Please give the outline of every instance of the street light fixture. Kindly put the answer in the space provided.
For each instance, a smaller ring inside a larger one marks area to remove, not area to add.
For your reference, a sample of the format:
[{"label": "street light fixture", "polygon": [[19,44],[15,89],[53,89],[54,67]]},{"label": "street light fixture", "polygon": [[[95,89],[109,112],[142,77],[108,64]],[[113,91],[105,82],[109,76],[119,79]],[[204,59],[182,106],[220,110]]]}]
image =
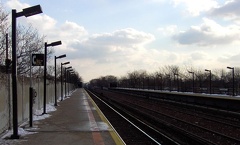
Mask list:
[{"label": "street light fixture", "polygon": [[211,82],[211,77],[212,75],[211,70],[206,69],[204,70],[210,73],[209,76],[210,74],[209,87],[210,94],[212,93],[211,89],[212,91]]},{"label": "street light fixture", "polygon": [[55,66],[54,64],[55,68],[55,102],[54,106],[57,106],[57,92],[56,79],[56,60],[62,58],[66,57],[66,54],[62,55],[61,55],[57,57],[55,55]]},{"label": "street light fixture", "polygon": [[51,46],[55,46],[63,44],[60,42],[62,41],[57,41],[53,42],[49,44],[47,44],[47,47]]},{"label": "street light fixture", "polygon": [[38,14],[42,13],[42,10],[40,5],[35,5],[37,6],[33,6],[28,8],[23,9],[23,11],[16,14],[17,16],[18,17],[23,16],[27,17]]},{"label": "street light fixture", "polygon": [[235,88],[234,84],[234,80],[235,82],[234,77],[234,67],[227,67],[227,68],[232,70],[232,77],[233,81],[232,86],[233,87],[232,92],[232,96],[236,95],[235,94],[234,86]]},{"label": "street light fixture", "polygon": [[13,139],[19,139],[18,130],[18,110],[17,103],[18,105],[17,98],[17,63],[16,46],[16,28],[17,18],[23,16],[27,17],[41,13],[42,13],[41,6],[39,5],[37,5],[35,6],[23,9],[23,11],[17,13],[15,9],[12,9],[12,96],[13,114],[13,135],[10,137]]},{"label": "street light fixture", "polygon": [[188,71],[188,72],[192,74],[193,78],[192,85],[193,88],[192,89],[193,94],[194,92],[194,72]]},{"label": "street light fixture", "polygon": [[44,96],[43,99],[44,97],[43,103],[44,107],[43,105],[43,113],[41,114],[46,114],[46,81],[47,67],[47,47],[61,45],[62,44],[61,41],[55,41],[57,42],[53,42],[49,44],[46,43],[48,42],[45,42],[44,55],[45,53],[44,58]]},{"label": "street light fixture", "polygon": [[61,63],[61,101],[63,101],[63,86],[62,83],[63,85],[62,74],[62,66],[65,65],[70,64],[70,62],[64,62],[66,63]]}]

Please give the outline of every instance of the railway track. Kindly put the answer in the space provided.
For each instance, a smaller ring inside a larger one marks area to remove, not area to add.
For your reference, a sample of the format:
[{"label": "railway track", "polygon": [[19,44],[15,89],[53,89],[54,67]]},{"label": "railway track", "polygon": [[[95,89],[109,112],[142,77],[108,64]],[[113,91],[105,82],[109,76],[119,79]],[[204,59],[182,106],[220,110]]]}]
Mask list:
[{"label": "railway track", "polygon": [[[123,107],[129,114],[134,114],[135,117],[156,129],[159,130],[168,136],[170,136],[177,142],[181,144],[214,144],[218,145],[225,144],[223,145],[232,144],[240,144],[240,140],[238,139],[240,134],[240,129],[235,120],[235,123],[229,119],[224,122],[222,117],[221,120],[213,115],[208,116],[207,113],[202,113],[191,111],[185,108],[182,110],[178,107],[163,105],[164,104],[159,105],[156,101],[149,101],[145,99],[133,97],[125,94],[126,95],[101,90],[99,93],[103,94],[105,100],[112,102],[116,105]],[[170,129],[176,133],[172,134],[174,133],[169,134]],[[185,139],[179,139],[179,137],[183,138]],[[186,135],[183,137],[184,133]],[[135,115],[138,114],[138,116]]]},{"label": "railway track", "polygon": [[[240,128],[240,113],[227,110],[223,110],[207,107],[200,106],[183,103],[176,102],[164,100],[159,100],[157,101],[153,99],[147,99],[148,102],[151,102],[151,106],[152,104],[155,108],[164,109],[167,111],[170,110],[176,111],[180,113],[189,115],[196,116],[196,115],[206,120],[212,121],[236,128]],[[147,100],[142,100],[143,103],[147,102],[145,101]],[[144,99],[144,96],[140,96],[143,97]],[[236,137],[239,138],[239,136]],[[117,92],[120,93],[122,92]]]},{"label": "railway track", "polygon": [[170,145],[180,145],[179,143],[166,136],[160,132],[149,126],[140,120],[130,114],[125,110],[119,106],[112,106],[112,104],[111,103],[107,103],[107,101],[103,98],[95,93],[92,92],[88,90],[87,91],[92,98],[111,123],[127,145],[137,145],[135,144],[142,145],[165,145],[163,144]]},{"label": "railway track", "polygon": [[[140,111],[140,109],[144,111],[148,110],[149,113],[153,113],[153,116],[158,115],[162,115],[170,117],[168,118],[191,124],[191,125],[196,126],[203,129],[208,131],[208,132],[220,135],[225,137],[226,138],[237,141],[240,136],[235,132],[240,132],[240,127],[234,120],[230,121],[229,119],[227,120],[222,119],[220,120],[214,116],[209,117],[206,113],[204,115],[202,114],[197,113],[193,110],[185,110],[183,111],[179,109],[181,108],[175,108],[174,106],[170,107],[162,106],[156,106],[153,102],[146,104],[146,100],[139,100],[135,103],[131,103],[134,101],[132,100],[124,100],[123,104],[130,103],[127,105],[131,106],[136,105],[133,107],[139,109]],[[226,135],[225,130],[232,130],[231,134],[227,134]],[[209,126],[207,127],[204,126]]]}]

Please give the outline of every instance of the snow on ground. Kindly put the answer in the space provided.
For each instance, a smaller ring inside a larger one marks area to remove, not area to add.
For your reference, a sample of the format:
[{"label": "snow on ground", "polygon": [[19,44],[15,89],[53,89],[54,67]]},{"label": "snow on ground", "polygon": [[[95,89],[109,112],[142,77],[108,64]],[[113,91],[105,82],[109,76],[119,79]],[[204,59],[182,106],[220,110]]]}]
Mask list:
[{"label": "snow on ground", "polygon": [[[25,140],[14,139],[10,139],[12,134],[13,134],[13,130],[12,129],[10,130],[6,130],[3,134],[3,136],[0,136],[0,145],[14,145],[20,142],[24,141]],[[31,128],[31,132],[26,129],[22,128],[30,123],[27,121],[20,125],[20,127],[18,129],[18,135],[21,137],[31,134],[37,133],[37,129],[39,128],[33,127]],[[33,111],[35,112],[33,116],[33,121],[42,120],[52,116],[49,114],[42,114],[43,112],[43,107],[42,109]],[[57,110],[53,103],[51,103],[46,105],[46,112],[49,113]],[[70,98],[68,97],[64,97],[64,100]],[[33,132],[34,129],[36,129],[36,132]],[[59,100],[58,101],[59,103]]]},{"label": "snow on ground", "polygon": [[[25,140],[14,139],[10,139],[11,135],[13,134],[13,130],[11,129],[12,130],[8,130],[3,133],[3,136],[0,136],[0,145],[13,145],[23,141]],[[37,129],[39,128],[33,127],[32,128],[31,127],[31,132],[26,129],[22,128],[30,123],[27,121],[20,125],[20,127],[18,129],[18,135],[22,137],[27,135],[37,133]],[[33,121],[36,121],[45,119],[52,116],[49,114],[42,114],[43,112],[43,108],[39,110],[35,110],[35,112],[33,116]],[[57,110],[54,104],[50,103],[51,104],[46,104],[46,112],[49,113]],[[67,97],[63,97],[64,99],[64,100],[69,98],[68,95]],[[69,96],[71,96],[71,94],[75,91],[71,92]],[[36,132],[33,132],[32,130],[36,130]],[[60,102],[60,100],[57,101]]]},{"label": "snow on ground", "polygon": [[[24,141],[25,140],[14,139],[10,139],[11,135],[13,134],[13,130],[11,129],[12,130],[7,130],[4,134],[0,139],[0,145],[13,145],[17,143],[18,142]],[[24,136],[31,134],[37,133],[37,128],[30,128],[32,129],[36,129],[36,132],[32,132],[31,130],[31,132],[24,129],[23,127],[28,125],[30,123],[27,121],[20,125],[19,129],[18,127],[18,132],[19,136],[23,137]],[[47,114],[43,114],[42,116],[43,108],[40,110],[36,110],[35,114],[33,116],[33,121],[42,120],[47,118],[51,116],[52,115]],[[53,104],[47,104],[46,107],[46,111],[49,113],[57,110]]]},{"label": "snow on ground", "polygon": [[[41,110],[36,110],[34,114],[33,119],[34,121],[38,120],[42,120],[51,116],[50,114],[43,114],[42,116],[43,111],[43,107]],[[49,113],[57,110],[55,106],[53,105],[55,104],[47,104],[46,107],[46,112]]]}]

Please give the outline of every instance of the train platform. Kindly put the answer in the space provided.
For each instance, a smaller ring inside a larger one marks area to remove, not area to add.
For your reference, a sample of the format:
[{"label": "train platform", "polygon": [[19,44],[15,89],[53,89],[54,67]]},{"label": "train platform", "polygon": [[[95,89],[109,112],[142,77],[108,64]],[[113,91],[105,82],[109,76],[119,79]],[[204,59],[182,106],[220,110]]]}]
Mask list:
[{"label": "train platform", "polygon": [[57,110],[53,112],[49,113],[51,117],[41,120],[33,122],[34,126],[33,129],[29,128],[26,130],[36,133],[31,134],[21,137],[17,143],[17,145],[123,145],[125,144],[115,130],[111,125],[103,114],[84,89],[80,88],[75,91],[69,98],[63,101],[58,103]]}]

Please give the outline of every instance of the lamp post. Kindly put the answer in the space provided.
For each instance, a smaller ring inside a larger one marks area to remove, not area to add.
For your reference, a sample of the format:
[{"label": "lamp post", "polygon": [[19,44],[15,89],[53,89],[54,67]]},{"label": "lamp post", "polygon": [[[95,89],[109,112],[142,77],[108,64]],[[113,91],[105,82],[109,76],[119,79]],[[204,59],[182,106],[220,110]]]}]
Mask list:
[{"label": "lamp post", "polygon": [[209,84],[209,88],[210,94],[212,93],[211,89],[212,91],[211,83],[211,79],[212,73],[211,75],[211,70],[206,69],[204,70],[210,73],[209,76],[210,74],[209,78],[210,76]]},{"label": "lamp post", "polygon": [[63,85],[62,74],[62,66],[68,64],[70,64],[70,62],[64,62],[66,63],[61,63],[61,101],[63,101],[63,86],[62,83]]},{"label": "lamp post", "polygon": [[73,69],[69,69],[68,72],[67,76],[68,80],[68,97],[69,95],[69,91],[70,79],[70,73],[73,72]]},{"label": "lamp post", "polygon": [[227,68],[232,70],[232,77],[233,81],[232,86],[233,87],[232,92],[232,96],[236,95],[235,94],[234,86],[235,88],[234,84],[234,80],[235,82],[234,77],[234,67],[227,67]]},{"label": "lamp post", "polygon": [[160,75],[160,89],[162,92],[163,88],[163,77],[161,73]]},{"label": "lamp post", "polygon": [[169,77],[169,91],[171,92],[172,89],[171,76],[170,74],[166,75]]},{"label": "lamp post", "polygon": [[192,91],[194,94],[194,72],[189,71],[187,72],[191,73],[193,78],[192,83],[192,87],[193,87]]},{"label": "lamp post", "polygon": [[62,55],[61,55],[57,57],[55,55],[55,64],[54,62],[55,70],[55,102],[54,106],[57,106],[57,91],[56,78],[56,60],[62,58],[66,57],[66,54]]},{"label": "lamp post", "polygon": [[154,82],[154,90],[156,90],[156,78],[157,77],[153,76]]},{"label": "lamp post", "polygon": [[[11,61],[8,57],[9,54],[8,49],[8,32],[6,35],[6,58],[5,63],[6,67],[7,81],[8,95],[8,99],[10,100],[8,100],[10,103],[11,98],[10,89],[10,80],[9,67],[11,63]],[[8,123],[11,124],[11,119],[9,119]],[[10,108],[11,108],[11,105],[9,102],[8,106]],[[11,129],[11,125],[7,128],[10,129]],[[9,117],[11,113],[10,114],[10,109],[9,111]]]},{"label": "lamp post", "polygon": [[43,103],[44,107],[43,108],[43,113],[41,114],[46,114],[46,81],[47,67],[47,47],[61,45],[62,44],[61,41],[55,41],[57,42],[53,42],[49,44],[48,45],[46,41],[45,43],[45,47],[44,52],[45,56],[44,54],[44,95],[43,100],[44,98]]},{"label": "lamp post", "polygon": [[66,89],[67,91],[66,87],[67,77],[67,70],[72,68],[72,66],[68,66],[70,67],[66,67],[65,70],[65,75],[64,73],[65,79],[65,99],[66,97]]},{"label": "lamp post", "polygon": [[179,93],[179,77],[178,79],[179,74],[178,73],[174,73],[174,77],[176,74],[177,78],[177,90]]},{"label": "lamp post", "polygon": [[8,58],[8,32],[6,35],[6,57],[5,62],[6,70],[6,74],[8,74],[8,72],[9,66],[11,62]]},{"label": "lamp post", "polygon": [[41,6],[39,5],[37,5],[35,6],[23,9],[23,11],[17,13],[15,9],[12,9],[12,96],[13,114],[13,135],[10,137],[13,139],[19,139],[18,130],[18,118],[17,95],[17,65],[16,48],[16,23],[17,23],[16,19],[19,17],[23,16],[27,17],[41,13],[42,13]]}]

